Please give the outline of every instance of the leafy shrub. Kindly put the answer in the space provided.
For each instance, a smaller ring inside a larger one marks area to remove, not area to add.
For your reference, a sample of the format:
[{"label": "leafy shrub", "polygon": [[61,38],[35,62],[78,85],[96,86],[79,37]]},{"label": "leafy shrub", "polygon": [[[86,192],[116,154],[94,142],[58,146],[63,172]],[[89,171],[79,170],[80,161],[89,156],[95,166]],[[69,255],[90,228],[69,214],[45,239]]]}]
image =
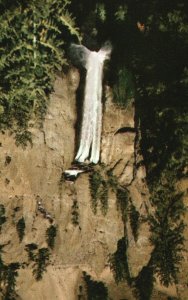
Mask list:
[{"label": "leafy shrub", "polygon": [[46,237],[48,246],[52,249],[54,248],[55,242],[55,238],[57,234],[57,230],[56,226],[52,225],[48,228],[47,227],[46,233]]},{"label": "leafy shrub", "polygon": [[33,269],[33,274],[35,277],[35,278],[37,281],[42,279],[43,274],[46,270],[47,264],[48,266],[50,256],[50,252],[48,248],[42,248],[38,249],[38,247],[35,243],[31,243],[26,245],[25,249],[28,253],[29,260],[34,262]]},{"label": "leafy shrub", "polygon": [[0,204],[0,231],[1,233],[1,228],[4,223],[6,222],[5,209],[4,205]]},{"label": "leafy shrub", "polygon": [[129,216],[130,214],[130,223],[131,227],[135,240],[136,242],[138,237],[139,219],[139,213],[135,208],[133,204],[131,204],[130,209]]},{"label": "leafy shrub", "polygon": [[14,300],[16,295],[15,289],[16,285],[16,278],[18,275],[18,269],[20,268],[20,264],[18,263],[12,263],[4,267],[4,283],[6,288],[5,289],[4,296],[4,300]]},{"label": "leafy shrub", "polygon": [[100,173],[98,171],[94,171],[90,176],[89,178],[90,186],[90,190],[92,202],[92,208],[94,213],[96,214],[97,210],[98,199],[99,193],[99,189],[101,185],[102,181],[102,177]]},{"label": "leafy shrub", "polygon": [[153,287],[153,269],[150,267],[143,267],[143,268],[138,275],[135,280],[135,286],[136,288],[135,293],[138,297],[139,300],[150,300],[151,298]]},{"label": "leafy shrub", "polygon": [[22,241],[25,233],[25,221],[23,217],[20,219],[19,220],[16,226],[16,227],[20,242]]},{"label": "leafy shrub", "polygon": [[113,174],[112,170],[108,170],[106,173],[108,180],[107,178],[108,186],[115,192],[116,192],[118,187],[118,181],[116,176],[114,175]]},{"label": "leafy shrub", "polygon": [[162,283],[167,286],[172,283],[177,282],[177,275],[179,271],[179,266],[182,259],[182,253],[184,249],[184,238],[183,234],[185,226],[182,219],[182,215],[185,211],[185,209],[182,197],[182,193],[177,193],[175,187],[175,183],[173,179],[174,175],[172,177],[168,172],[168,176],[164,173],[165,179],[165,184],[164,181],[164,177],[155,187],[152,194],[152,201],[156,208],[156,212],[155,215],[150,217],[150,223],[152,235],[151,237],[151,241],[154,246],[154,249],[152,253],[152,264],[154,271],[159,277]]},{"label": "leafy shrub", "polygon": [[114,98],[114,102],[123,107],[128,107],[134,100],[135,94],[135,90],[131,73],[124,67],[118,71],[118,75],[116,84],[114,84],[113,89]]},{"label": "leafy shrub", "polygon": [[108,300],[108,291],[106,287],[103,282],[96,281],[91,279],[91,276],[89,275],[85,272],[83,272],[83,275],[85,283],[86,283],[87,297],[88,300]]},{"label": "leafy shrub", "polygon": [[108,187],[109,189],[108,183],[101,174],[103,173],[98,170],[94,170],[89,179],[90,184],[90,188],[92,204],[92,208],[94,213],[96,214],[99,200],[100,200],[101,206],[101,210],[104,216],[107,212],[108,206]]},{"label": "leafy shrub", "polygon": [[37,120],[41,123],[46,111],[50,94],[53,88],[54,75],[57,70],[61,71],[66,62],[64,55],[66,41],[71,37],[80,40],[80,36],[75,24],[74,20],[68,10],[69,0],[39,1],[24,1],[18,0],[14,2],[1,1],[0,6],[1,13],[0,20],[0,78],[1,76],[0,89],[1,93],[0,100],[0,128],[10,128],[15,135],[18,144],[26,145],[28,141],[31,142],[31,134],[28,129],[30,119]]},{"label": "leafy shrub", "polygon": [[20,268],[20,264],[16,262],[17,263],[11,263],[7,265],[3,262],[1,255],[2,250],[5,245],[0,245],[0,291],[2,294],[2,299],[5,300],[14,300],[16,296],[15,288],[16,286],[16,278],[18,275],[18,271],[16,271]]},{"label": "leafy shrub", "polygon": [[118,210],[120,210],[122,215],[122,219],[125,225],[127,218],[128,211],[129,199],[129,193],[126,189],[118,187],[116,192],[117,206]]},{"label": "leafy shrub", "polygon": [[40,248],[36,257],[35,258],[35,263],[33,271],[34,276],[37,281],[42,279],[43,274],[46,270],[46,268],[48,264],[50,256],[50,253],[48,248]]},{"label": "leafy shrub", "polygon": [[71,218],[73,225],[77,226],[78,224],[79,226],[79,214],[78,209],[79,209],[78,205],[78,201],[77,200],[73,200],[72,209],[72,213],[71,211],[72,216],[72,220]]},{"label": "leafy shrub", "polygon": [[131,283],[131,279],[129,271],[127,257],[126,252],[127,246],[127,242],[125,237],[123,237],[123,238],[119,240],[117,246],[117,250],[115,253],[111,254],[109,259],[110,267],[113,273],[116,283],[118,283],[122,281],[126,281],[130,284]]},{"label": "leafy shrub", "polygon": [[108,184],[107,182],[103,180],[100,188],[100,193],[99,197],[101,204],[101,210],[104,216],[105,215],[106,215],[108,208]]},{"label": "leafy shrub", "polygon": [[31,261],[35,261],[36,255],[36,251],[38,247],[37,244],[33,243],[29,244],[28,243],[25,247],[26,252],[27,250],[29,260]]}]

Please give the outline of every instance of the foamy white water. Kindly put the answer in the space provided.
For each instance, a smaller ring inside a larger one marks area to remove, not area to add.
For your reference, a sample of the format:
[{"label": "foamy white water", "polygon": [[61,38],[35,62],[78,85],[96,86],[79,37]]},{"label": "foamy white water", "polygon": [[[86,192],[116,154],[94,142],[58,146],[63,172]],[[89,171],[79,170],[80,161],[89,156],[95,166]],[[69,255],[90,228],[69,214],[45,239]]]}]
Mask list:
[{"label": "foamy white water", "polygon": [[109,58],[111,51],[111,45],[108,43],[97,52],[88,50],[86,47],[78,45],[73,45],[73,51],[77,51],[77,57],[80,50],[80,60],[86,69],[87,70],[86,77],[86,81],[84,97],[83,113],[79,148],[75,159],[80,162],[84,162],[87,158],[91,162],[97,164],[99,160],[100,156],[100,143],[101,139],[102,119],[102,81],[103,69],[104,61]]}]

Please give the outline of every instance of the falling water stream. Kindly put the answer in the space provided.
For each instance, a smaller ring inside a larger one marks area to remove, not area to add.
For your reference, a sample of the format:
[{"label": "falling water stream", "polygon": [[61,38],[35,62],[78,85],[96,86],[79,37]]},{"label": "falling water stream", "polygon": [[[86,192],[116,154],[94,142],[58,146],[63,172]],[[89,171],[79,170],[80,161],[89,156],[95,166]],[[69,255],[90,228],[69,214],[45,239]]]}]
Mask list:
[{"label": "falling water stream", "polygon": [[101,138],[102,118],[102,83],[103,69],[104,61],[110,57],[111,50],[111,46],[108,42],[97,52],[88,50],[86,47],[78,45],[73,45],[72,48],[82,64],[86,69],[86,79],[84,97],[83,113],[81,130],[79,148],[75,158],[79,162],[83,162],[87,159],[91,162],[97,164],[99,160],[100,156],[100,142]]}]

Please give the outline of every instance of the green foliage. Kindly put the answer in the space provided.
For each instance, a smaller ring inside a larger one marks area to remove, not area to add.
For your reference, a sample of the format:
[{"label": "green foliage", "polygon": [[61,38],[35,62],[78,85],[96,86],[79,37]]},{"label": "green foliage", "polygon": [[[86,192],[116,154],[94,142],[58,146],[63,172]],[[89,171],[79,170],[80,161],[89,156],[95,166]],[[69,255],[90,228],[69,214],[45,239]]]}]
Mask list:
[{"label": "green foliage", "polygon": [[17,222],[16,227],[18,235],[20,242],[22,241],[25,234],[25,221],[23,216],[20,220],[19,218],[18,224]]},{"label": "green foliage", "polygon": [[40,248],[36,257],[35,258],[35,263],[33,271],[34,276],[37,281],[42,279],[43,274],[46,270],[46,268],[48,264],[50,256],[50,253],[48,248]]},{"label": "green foliage", "polygon": [[32,147],[32,136],[31,132],[27,130],[23,131],[22,130],[21,128],[20,130],[16,132],[15,137],[16,141],[16,145],[19,146],[19,145],[23,147],[23,148],[27,146],[29,142]]},{"label": "green foliage", "polygon": [[18,263],[12,263],[4,267],[4,276],[3,274],[4,279],[4,283],[6,287],[5,291],[4,292],[3,299],[6,300],[14,300],[16,295],[15,291],[16,283],[16,278],[18,275],[18,269],[20,268],[20,264]]},{"label": "green foliage", "polygon": [[181,107],[173,108],[156,108],[153,113],[150,107],[150,115],[146,121],[146,113],[143,117],[143,126],[148,128],[146,132],[142,136],[141,144],[145,160],[146,168],[147,166],[148,180],[149,184],[160,179],[161,174],[167,170],[175,172],[178,180],[182,176],[185,168],[187,158],[188,149],[186,127],[187,120],[186,113]]},{"label": "green foliage", "polygon": [[154,271],[159,277],[162,283],[167,286],[172,283],[177,283],[177,275],[179,271],[179,266],[183,256],[184,245],[184,238],[183,234],[185,225],[182,220],[182,215],[185,211],[185,209],[182,198],[182,193],[178,193],[175,188],[175,182],[173,179],[174,175],[171,177],[169,173],[164,175],[163,182],[161,182],[154,188],[152,196],[152,201],[156,208],[155,216],[152,216],[150,219],[151,233],[152,231],[151,241],[154,246],[154,249],[152,253],[152,264]]},{"label": "green foliage", "polygon": [[117,206],[118,210],[120,210],[122,215],[122,219],[124,223],[126,222],[128,213],[129,213],[128,206],[130,198],[128,190],[120,186],[118,183],[117,177],[113,175],[113,174],[112,170],[106,170],[104,166],[101,168],[97,167],[97,169],[93,171],[89,178],[90,186],[90,190],[92,202],[92,208],[94,213],[96,214],[98,205],[100,199],[101,209],[103,215],[106,215],[108,208],[108,192],[110,188],[114,193],[116,193],[117,202]]},{"label": "green foliage", "polygon": [[5,245],[0,245],[0,291],[2,294],[2,300],[14,300],[16,296],[15,288],[16,286],[16,278],[18,275],[18,269],[20,268],[20,264],[16,262],[17,263],[11,263],[7,265],[3,262],[1,255],[2,250]]},{"label": "green foliage", "polygon": [[122,215],[122,219],[124,224],[125,224],[127,220],[128,210],[129,198],[129,194],[127,190],[123,188],[119,187],[116,192],[117,205],[118,211],[119,209]]},{"label": "green foliage", "polygon": [[101,189],[99,197],[100,197],[101,206],[101,210],[104,216],[105,215],[106,215],[108,208],[108,186],[107,182],[103,180],[102,182]]},{"label": "green foliage", "polygon": [[106,14],[105,5],[102,3],[97,3],[96,5],[96,9],[95,11],[97,15],[100,20],[100,21],[104,22],[106,19]]},{"label": "green foliage", "polygon": [[154,282],[153,275],[153,270],[152,268],[147,266],[148,267],[143,267],[139,274],[136,278],[134,283],[136,288],[135,293],[139,300],[150,300],[151,298],[153,287],[153,280]]},{"label": "green foliage", "polygon": [[118,77],[113,87],[113,92],[114,96],[113,99],[115,102],[117,104],[122,107],[126,107],[126,108],[132,103],[133,103],[135,96],[135,89],[132,76],[130,72],[124,67],[118,71]]},{"label": "green foliage", "polygon": [[37,281],[42,279],[43,274],[46,270],[46,268],[49,262],[50,256],[50,252],[48,248],[42,248],[38,249],[38,247],[36,244],[32,243],[26,245],[25,249],[28,253],[29,260],[34,262],[33,269],[33,274],[35,277],[35,278]]},{"label": "green foliage", "polygon": [[87,297],[88,300],[108,300],[108,291],[106,286],[105,286],[103,282],[99,282],[91,279],[91,276],[89,275],[85,272],[83,272],[83,275],[85,283],[86,283]]},{"label": "green foliage", "polygon": [[7,155],[5,159],[5,166],[9,165],[12,159],[11,156]]},{"label": "green foliage", "polygon": [[48,229],[47,227],[46,234],[46,238],[48,246],[52,249],[54,248],[55,242],[55,238],[57,234],[57,227],[55,225],[51,225]]},{"label": "green foliage", "polygon": [[116,20],[119,21],[125,21],[125,20],[127,13],[128,9],[127,5],[119,5],[117,9],[117,10],[114,15]]},{"label": "green foliage", "polygon": [[92,201],[92,208],[94,213],[96,214],[97,210],[98,199],[99,189],[102,181],[102,177],[99,172],[95,171],[90,175],[89,179],[90,185],[90,190]]},{"label": "green foliage", "polygon": [[5,209],[4,205],[0,204],[0,231],[1,233],[1,228],[4,223],[6,222]]},{"label": "green foliage", "polygon": [[154,247],[148,265],[143,268],[134,282],[136,289],[136,293],[140,300],[149,300],[152,292],[153,286],[154,276],[157,275],[163,285],[167,286],[170,284],[177,283],[177,276],[179,272],[179,267],[183,257],[184,245],[184,238],[183,233],[185,226],[182,220],[182,216],[185,212],[185,208],[183,203],[182,194],[176,191],[176,178],[174,174],[166,171],[161,178],[159,182],[155,182],[151,191],[151,199],[152,203],[155,207],[155,214],[149,217],[151,236],[151,242]]},{"label": "green foliage", "polygon": [[103,173],[98,170],[94,170],[90,176],[89,180],[90,182],[90,190],[92,202],[92,208],[94,213],[96,214],[97,212],[98,200],[100,200],[101,206],[101,210],[104,216],[107,212],[108,206],[108,184],[101,174]]},{"label": "green foliage", "polygon": [[125,237],[124,237],[118,241],[117,247],[117,251],[111,255],[109,259],[110,267],[114,275],[114,276],[116,283],[118,283],[122,281],[126,281],[130,284],[131,283],[131,279],[129,271],[127,257],[126,253],[127,249],[127,241]]},{"label": "green foliage", "polygon": [[118,187],[118,181],[116,176],[114,176],[112,170],[110,169],[111,170],[107,170],[107,173],[106,171],[108,186],[113,190],[111,191],[116,192]]},{"label": "green foliage", "polygon": [[129,215],[130,215],[130,223],[131,227],[134,237],[135,241],[137,241],[138,236],[139,220],[139,212],[136,210],[134,205],[132,204],[131,203]]},{"label": "green foliage", "polygon": [[17,143],[25,146],[27,142],[31,142],[31,134],[29,130],[29,123],[30,119],[41,121],[45,114],[48,103],[49,95],[52,91],[55,72],[62,69],[62,66],[66,64],[66,60],[64,56],[65,44],[71,36],[80,40],[80,36],[75,24],[74,20],[68,10],[69,0],[62,1],[58,0],[48,1],[41,0],[39,4],[36,0],[25,2],[19,0],[11,4],[1,0],[0,7],[1,11],[0,22],[0,75],[1,79],[0,86],[0,128],[9,128],[15,135]]},{"label": "green foliage", "polygon": [[25,247],[26,252],[27,250],[29,260],[31,261],[35,261],[36,255],[36,251],[38,247],[37,244],[33,243],[29,244],[28,243]]},{"label": "green foliage", "polygon": [[73,200],[72,209],[72,213],[71,211],[72,216],[72,220],[71,218],[73,225],[77,226],[78,224],[79,226],[79,211],[78,211],[79,209],[78,202],[77,200]]},{"label": "green foliage", "polygon": [[[4,278],[4,266],[5,268],[3,260],[1,255],[3,251],[3,247],[6,245],[1,245],[0,243],[0,284],[3,282]],[[1,288],[0,290],[1,292]]]}]

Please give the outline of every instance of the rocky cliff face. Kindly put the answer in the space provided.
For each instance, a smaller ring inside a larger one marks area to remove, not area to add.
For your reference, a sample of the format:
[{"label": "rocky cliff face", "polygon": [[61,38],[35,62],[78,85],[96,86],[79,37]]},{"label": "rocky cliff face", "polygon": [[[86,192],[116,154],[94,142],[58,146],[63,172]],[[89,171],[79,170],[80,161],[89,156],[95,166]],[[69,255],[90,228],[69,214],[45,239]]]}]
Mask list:
[{"label": "rocky cliff face", "polygon": [[[117,202],[116,195],[111,187],[108,191],[108,208],[105,216],[99,206],[96,214],[93,213],[89,181],[90,172],[86,172],[80,175],[75,182],[63,180],[63,172],[70,167],[74,159],[76,145],[75,141],[76,133],[75,125],[77,120],[76,99],[76,91],[79,84],[79,74],[77,69],[71,69],[67,74],[57,77],[46,117],[42,129],[32,126],[33,144],[25,149],[16,146],[12,137],[6,132],[0,135],[1,150],[0,157],[0,177],[1,203],[5,209],[6,220],[1,227],[0,244],[3,245],[2,258],[6,264],[18,262],[23,264],[19,271],[16,286],[17,299],[28,300],[50,300],[54,299],[63,300],[87,299],[86,284],[83,278],[83,271],[91,276],[92,280],[103,282],[108,289],[109,298],[114,300],[127,299],[136,299],[133,291],[124,283],[116,284],[109,264],[109,255],[117,251],[117,243],[126,234],[128,243],[127,248],[127,254],[129,271],[132,277],[136,277],[149,260],[152,248],[149,242],[149,228],[143,217],[153,210],[148,201],[149,195],[145,179],[145,168],[141,162],[142,158],[138,153],[137,140],[138,136],[134,120],[134,105],[126,110],[113,105],[110,89],[106,88],[105,97],[101,154],[101,162],[106,171],[111,170],[121,187],[129,191],[132,203],[139,215],[140,224],[136,241],[131,228],[129,217],[125,225],[121,213],[117,208]],[[36,281],[32,273],[36,263],[28,258],[28,254],[25,247],[31,244],[37,245],[37,249],[48,248],[46,237],[46,231],[52,224],[58,229],[54,247],[50,252],[50,259],[42,280]],[[25,222],[25,234],[20,242],[16,225],[23,217]],[[166,296],[160,295],[155,291],[152,299],[167,299]],[[171,288],[170,292],[172,296],[176,295],[176,291]],[[1,286],[3,291],[6,286]]]}]

